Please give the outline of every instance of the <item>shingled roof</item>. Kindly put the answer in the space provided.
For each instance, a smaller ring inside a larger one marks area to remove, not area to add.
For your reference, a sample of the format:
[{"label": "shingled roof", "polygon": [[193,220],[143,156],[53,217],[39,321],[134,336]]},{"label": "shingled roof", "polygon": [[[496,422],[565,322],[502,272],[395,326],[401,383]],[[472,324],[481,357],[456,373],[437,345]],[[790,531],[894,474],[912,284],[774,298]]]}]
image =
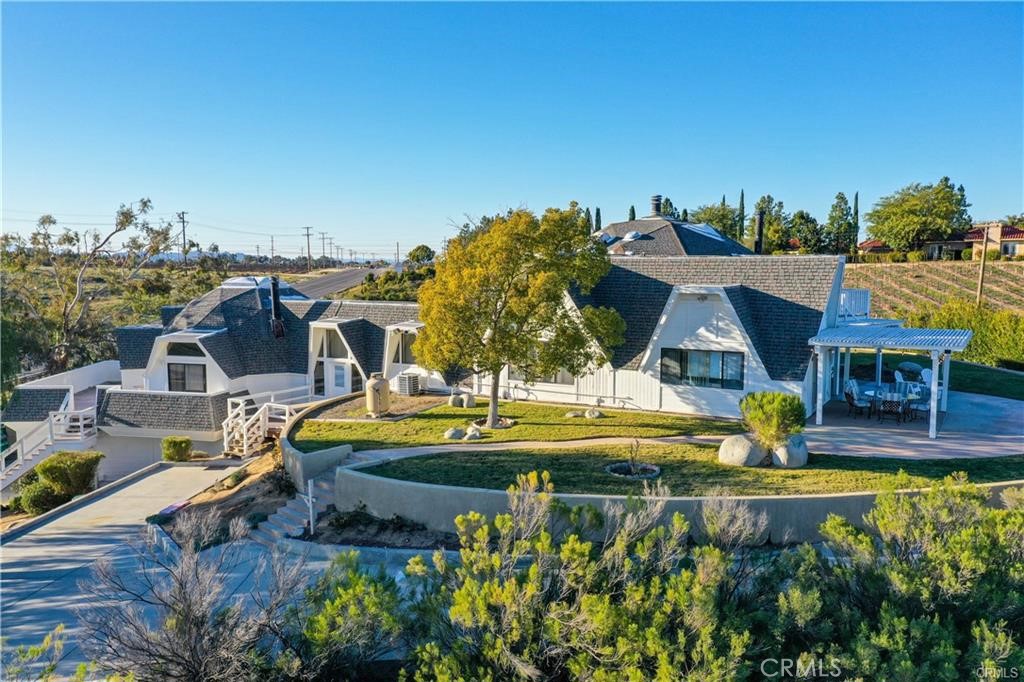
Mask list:
[{"label": "shingled roof", "polygon": [[[751,251],[741,244],[723,235],[710,225],[690,223],[658,216],[610,224],[600,232],[615,240],[606,240],[610,253],[618,255],[659,256],[750,255]],[[624,240],[633,231],[641,236],[636,239]]]},{"label": "shingled roof", "polygon": [[227,402],[228,394],[224,392],[216,394],[111,390],[105,390],[97,411],[97,424],[101,426],[143,428],[165,431],[218,431],[227,415]]},{"label": "shingled roof", "polygon": [[147,365],[155,339],[165,333],[163,327],[158,325],[137,325],[118,328],[115,335],[118,348],[118,357],[121,369],[144,369]]},{"label": "shingled roof", "polygon": [[771,378],[775,380],[801,380],[804,376],[812,353],[806,341],[817,333],[842,257],[826,256],[776,257],[751,256],[742,258],[720,257],[613,257],[611,270],[588,295],[572,293],[577,305],[605,306],[617,310],[626,322],[625,342],[615,350],[611,364],[617,368],[637,370],[673,288],[680,285],[722,286]]},{"label": "shingled roof", "polygon": [[336,302],[337,307],[333,315],[345,321],[339,327],[364,373],[368,376],[373,373],[382,371],[386,326],[418,320],[418,304],[409,302],[392,302],[345,300]]},{"label": "shingled roof", "polygon": [[60,410],[64,401],[68,396],[68,388],[35,388],[21,387],[14,390],[11,397],[0,418],[4,422],[27,422],[42,421],[48,418],[50,412]]}]

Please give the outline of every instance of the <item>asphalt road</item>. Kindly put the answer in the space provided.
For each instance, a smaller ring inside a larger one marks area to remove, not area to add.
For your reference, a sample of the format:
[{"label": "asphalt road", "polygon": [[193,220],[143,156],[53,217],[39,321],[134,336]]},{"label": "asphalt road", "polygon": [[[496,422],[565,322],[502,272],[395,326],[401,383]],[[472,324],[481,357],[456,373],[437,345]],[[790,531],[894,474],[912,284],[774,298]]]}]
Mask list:
[{"label": "asphalt road", "polygon": [[292,287],[311,298],[322,298],[357,285],[362,282],[368,272],[372,271],[377,276],[385,270],[379,269],[372,270],[365,268],[351,268],[293,284]]}]

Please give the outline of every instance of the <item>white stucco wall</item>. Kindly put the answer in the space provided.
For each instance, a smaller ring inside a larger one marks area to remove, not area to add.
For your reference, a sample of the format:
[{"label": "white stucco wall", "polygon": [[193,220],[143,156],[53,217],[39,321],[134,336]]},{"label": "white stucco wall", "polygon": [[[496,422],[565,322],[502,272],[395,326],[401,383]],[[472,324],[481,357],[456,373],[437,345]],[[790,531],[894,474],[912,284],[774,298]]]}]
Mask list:
[{"label": "white stucco wall", "polygon": [[[101,430],[97,433],[96,445],[92,448],[105,454],[99,468],[99,476],[101,483],[115,480],[156,462],[161,461],[162,457],[161,444],[162,436],[131,437],[106,433]],[[212,455],[220,454],[223,449],[221,439],[203,441],[193,437],[193,449]]]}]

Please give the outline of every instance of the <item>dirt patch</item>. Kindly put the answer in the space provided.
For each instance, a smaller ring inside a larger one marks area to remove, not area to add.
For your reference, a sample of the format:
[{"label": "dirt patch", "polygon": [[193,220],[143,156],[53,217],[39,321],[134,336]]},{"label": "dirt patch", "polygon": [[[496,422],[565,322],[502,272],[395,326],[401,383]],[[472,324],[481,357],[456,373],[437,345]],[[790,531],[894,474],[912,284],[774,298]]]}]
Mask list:
[{"label": "dirt patch", "polygon": [[459,549],[459,543],[456,534],[432,531],[417,523],[396,515],[390,519],[383,519],[373,516],[361,509],[344,512],[331,511],[322,515],[318,521],[315,542],[327,544],[355,545],[377,547],[426,549]]},{"label": "dirt patch", "polygon": [[[275,447],[259,457],[244,469],[240,469],[226,478],[192,497],[186,509],[204,511],[218,510],[221,514],[222,528],[226,531],[231,521],[236,518],[243,518],[252,528],[258,525],[291,499],[295,491],[292,483],[284,469],[279,449]],[[173,533],[175,516],[150,518],[159,524],[169,533]]]},{"label": "dirt patch", "polygon": [[[358,395],[316,410],[306,416],[310,419],[356,419],[366,421],[382,421],[368,416],[366,409],[365,396]],[[415,396],[407,396],[392,394],[388,413],[384,417],[391,419],[406,416],[443,404],[445,400],[444,396],[437,394],[423,394]]]},{"label": "dirt patch", "polygon": [[31,515],[24,512],[12,512],[5,509],[0,512],[0,534],[6,533],[31,518]]}]

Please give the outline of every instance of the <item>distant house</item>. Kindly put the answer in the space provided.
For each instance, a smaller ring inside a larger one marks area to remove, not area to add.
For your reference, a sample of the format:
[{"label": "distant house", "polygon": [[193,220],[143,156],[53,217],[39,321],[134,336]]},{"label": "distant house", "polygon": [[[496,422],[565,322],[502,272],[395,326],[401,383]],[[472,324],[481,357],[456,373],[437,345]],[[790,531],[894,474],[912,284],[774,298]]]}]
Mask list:
[{"label": "distant house", "polygon": [[964,237],[964,241],[969,244],[973,250],[973,258],[980,259],[986,231],[988,232],[988,250],[996,249],[1004,257],[1012,257],[1024,255],[1024,228],[1016,227],[1001,221],[975,224],[970,232]]},{"label": "distant house", "polygon": [[883,253],[888,253],[893,250],[883,241],[878,239],[869,239],[858,243],[858,254]]},{"label": "distant house", "polygon": [[612,255],[673,257],[678,256],[730,256],[751,255],[751,251],[738,242],[726,236],[710,225],[685,222],[673,217],[662,215],[662,197],[656,194],[652,199],[651,215],[634,220],[610,224],[597,233],[605,244]]}]

